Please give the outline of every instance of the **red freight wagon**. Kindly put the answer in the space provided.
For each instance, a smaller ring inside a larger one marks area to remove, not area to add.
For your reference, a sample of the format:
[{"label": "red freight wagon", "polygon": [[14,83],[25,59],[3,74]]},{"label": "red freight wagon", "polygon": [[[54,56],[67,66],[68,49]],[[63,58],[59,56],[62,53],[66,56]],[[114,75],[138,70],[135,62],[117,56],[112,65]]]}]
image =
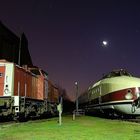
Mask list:
[{"label": "red freight wagon", "polygon": [[54,102],[58,102],[59,98],[59,91],[57,87],[54,87],[54,91],[53,100]]},{"label": "red freight wagon", "polygon": [[36,75],[35,89],[34,89],[36,92],[36,99],[42,100],[47,99],[48,86],[47,73],[37,67],[33,67],[28,69],[34,74],[35,75]]},{"label": "red freight wagon", "polygon": [[59,91],[57,87],[50,81],[48,81],[48,91],[49,89],[48,94],[48,101],[58,103],[59,95]]}]

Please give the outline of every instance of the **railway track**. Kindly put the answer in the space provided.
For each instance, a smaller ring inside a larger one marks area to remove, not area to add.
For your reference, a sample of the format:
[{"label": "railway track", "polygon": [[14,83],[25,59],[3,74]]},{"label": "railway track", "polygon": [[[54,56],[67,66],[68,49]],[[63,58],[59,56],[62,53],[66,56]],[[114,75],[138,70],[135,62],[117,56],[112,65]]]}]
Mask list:
[{"label": "railway track", "polygon": [[28,120],[19,121],[17,120],[8,120],[6,119],[0,120],[0,128],[4,126],[5,128],[6,124],[8,127],[8,125],[17,124],[28,122],[36,122],[36,123],[40,122],[49,121],[49,120],[54,118],[54,119],[58,116],[50,116],[52,117],[49,117],[45,118],[47,117],[42,118],[36,117],[32,117]]},{"label": "railway track", "polygon": [[[130,122],[140,123],[140,116],[139,116],[135,118],[128,118],[116,116],[117,117],[111,117],[107,116],[109,117],[103,116],[99,116],[97,115],[96,117],[108,119],[113,120],[125,121]],[[88,115],[91,116],[93,115]]]},{"label": "railway track", "polygon": [[6,128],[13,125],[19,124],[19,123],[14,121],[11,121],[7,122],[0,122],[0,129]]},{"label": "railway track", "polygon": [[[15,120],[9,121],[3,120],[5,121],[0,121],[0,129],[3,128],[13,125],[22,123],[23,122],[13,121]],[[117,120],[131,122],[139,123],[140,125],[140,117],[139,117],[135,119],[125,119],[119,118],[115,118],[112,120]],[[32,122],[32,121],[37,123],[38,122],[46,121],[50,119],[51,118],[46,118],[40,119],[42,118],[39,119],[33,118],[31,119],[27,122]],[[50,117],[53,118],[55,117]]]},{"label": "railway track", "polygon": [[140,123],[140,118],[138,119],[125,119],[124,121],[132,122],[139,123]]}]

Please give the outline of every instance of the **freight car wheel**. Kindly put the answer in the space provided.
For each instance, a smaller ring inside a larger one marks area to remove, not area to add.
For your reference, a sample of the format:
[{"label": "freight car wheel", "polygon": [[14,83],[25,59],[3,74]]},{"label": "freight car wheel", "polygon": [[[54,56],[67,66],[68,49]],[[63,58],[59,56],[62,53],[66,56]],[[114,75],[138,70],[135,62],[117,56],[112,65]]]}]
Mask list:
[{"label": "freight car wheel", "polygon": [[19,116],[18,121],[23,122],[24,122],[28,121],[28,117],[27,117],[26,113],[21,113]]},{"label": "freight car wheel", "polygon": [[14,119],[14,115],[12,114],[11,114],[7,116],[8,121],[12,121]]}]

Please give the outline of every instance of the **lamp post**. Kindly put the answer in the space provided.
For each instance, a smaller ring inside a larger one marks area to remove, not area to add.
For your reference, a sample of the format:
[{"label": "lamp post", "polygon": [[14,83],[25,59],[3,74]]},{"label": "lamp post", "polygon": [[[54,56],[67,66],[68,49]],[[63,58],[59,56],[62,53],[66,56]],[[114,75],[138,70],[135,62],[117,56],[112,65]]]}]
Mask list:
[{"label": "lamp post", "polygon": [[76,90],[76,115],[78,112],[78,82],[75,82]]}]

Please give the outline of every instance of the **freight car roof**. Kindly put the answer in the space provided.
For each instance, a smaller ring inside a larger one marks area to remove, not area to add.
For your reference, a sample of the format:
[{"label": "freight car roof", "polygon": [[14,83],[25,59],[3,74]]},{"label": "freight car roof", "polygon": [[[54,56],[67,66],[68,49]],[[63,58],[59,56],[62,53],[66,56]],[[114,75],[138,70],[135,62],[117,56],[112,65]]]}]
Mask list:
[{"label": "freight car roof", "polygon": [[124,69],[120,69],[118,70],[114,70],[106,75],[105,76],[104,75],[102,79],[115,77],[122,76],[133,76],[125,70]]}]

